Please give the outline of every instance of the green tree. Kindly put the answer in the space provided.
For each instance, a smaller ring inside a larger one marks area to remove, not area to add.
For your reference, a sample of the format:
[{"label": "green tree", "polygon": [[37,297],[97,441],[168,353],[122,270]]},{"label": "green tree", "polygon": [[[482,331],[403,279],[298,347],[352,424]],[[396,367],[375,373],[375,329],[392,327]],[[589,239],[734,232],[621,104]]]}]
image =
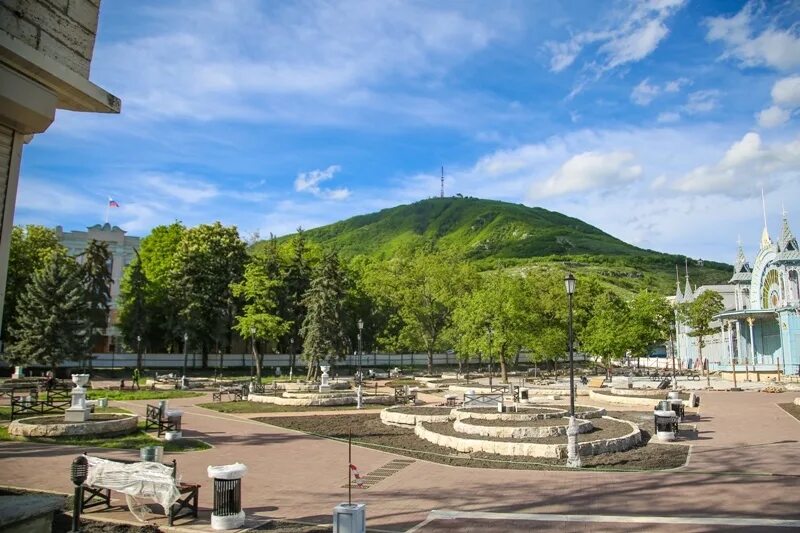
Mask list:
[{"label": "green tree", "polygon": [[710,326],[714,316],[720,313],[724,310],[724,305],[722,296],[716,291],[709,290],[703,292],[691,302],[681,304],[679,308],[679,312],[682,319],[691,329],[689,335],[697,338],[699,357],[701,364],[706,370],[707,381],[710,387],[710,377],[708,365],[704,359],[702,350],[705,346],[705,338],[716,333],[716,329]]},{"label": "green tree", "polygon": [[452,314],[460,298],[470,291],[477,279],[477,275],[471,266],[450,254],[421,251],[411,255],[401,256],[380,265],[373,285],[396,310],[399,318],[399,341],[413,349],[421,348],[428,354],[428,373],[433,373],[433,353],[442,347],[443,336],[451,324]]},{"label": "green tree", "polygon": [[183,332],[179,324],[177,295],[171,283],[176,263],[175,257],[186,229],[180,222],[155,227],[148,236],[142,239],[139,250],[139,259],[144,274],[148,281],[147,296],[146,300],[148,321],[147,335],[142,338],[151,351],[162,350],[171,353],[177,352],[183,341]]},{"label": "green tree", "polygon": [[170,273],[170,292],[175,295],[180,322],[201,351],[203,368],[207,368],[209,350],[227,336],[233,318],[233,296],[231,286],[242,278],[246,257],[246,246],[235,227],[225,227],[219,221],[209,225],[205,224],[186,230],[173,259],[174,263]]},{"label": "green tree", "polygon": [[506,383],[508,365],[523,348],[529,337],[529,331],[535,327],[534,295],[528,291],[525,277],[505,274],[491,274],[480,281],[478,289],[460,298],[453,315],[454,332],[456,336],[456,347],[461,358],[468,358],[470,354],[483,353],[490,357],[490,363],[494,360],[499,360],[502,379]]},{"label": "green tree", "polygon": [[91,326],[91,344],[93,348],[103,335],[103,331],[108,327],[111,296],[111,286],[113,282],[110,269],[112,257],[107,244],[93,239],[88,242],[86,249],[81,255],[83,276],[87,294],[87,301],[89,305],[89,319]]},{"label": "green tree", "polygon": [[612,361],[622,359],[633,343],[630,310],[626,302],[611,292],[606,292],[597,301],[593,310],[593,316],[589,320],[581,337],[583,350],[600,357],[604,367],[609,371]]},{"label": "green tree", "polygon": [[119,326],[125,343],[129,346],[135,346],[137,351],[137,367],[141,372],[142,360],[142,343],[137,339],[147,339],[151,324],[148,320],[148,303],[149,281],[145,274],[139,254],[136,251],[136,258],[126,270],[122,281],[119,302]]},{"label": "green tree", "polygon": [[344,315],[345,307],[344,303],[347,293],[347,284],[344,271],[337,254],[327,251],[302,301],[307,311],[301,330],[304,341],[303,346],[303,355],[308,363],[308,380],[316,379],[318,366],[322,360],[332,361],[342,357],[347,351],[348,345],[344,326],[347,320]]},{"label": "green tree", "polygon": [[258,343],[273,345],[290,329],[291,324],[277,315],[278,295],[282,282],[279,277],[280,273],[275,263],[274,249],[267,247],[255,252],[245,267],[243,281],[231,284],[233,295],[243,300],[243,313],[237,316],[234,328],[242,338],[252,340],[252,355],[259,383],[262,376],[262,356],[258,349]]},{"label": "green tree", "polygon": [[636,294],[629,304],[630,331],[631,350],[635,355],[647,353],[649,348],[653,345],[666,343],[670,338],[674,319],[674,310],[667,300],[663,296],[648,290],[642,290]]},{"label": "green tree", "polygon": [[294,338],[294,346],[300,346],[304,344],[302,329],[308,310],[304,301],[304,297],[311,285],[314,265],[318,263],[318,258],[309,246],[302,228],[298,228],[296,233],[283,248],[279,251],[273,238],[267,247],[273,247],[273,252],[279,260],[283,283],[278,296],[279,300],[279,316],[291,326],[284,336],[281,343],[284,349],[290,345],[290,340]]},{"label": "green tree", "polygon": [[15,340],[8,330],[15,320],[17,303],[36,272],[48,264],[54,253],[66,255],[67,251],[59,242],[54,230],[38,225],[27,225],[23,226],[14,226],[11,233],[9,258],[5,298],[2,317],[2,331],[0,338],[7,342],[11,342]]},{"label": "green tree", "polygon": [[16,340],[7,348],[9,363],[26,365],[34,363],[47,364],[53,371],[62,361],[81,359],[88,355],[91,326],[89,318],[89,307],[82,272],[75,260],[63,254],[53,254],[45,267],[37,271],[19,301],[16,321],[12,328],[12,334]]}]

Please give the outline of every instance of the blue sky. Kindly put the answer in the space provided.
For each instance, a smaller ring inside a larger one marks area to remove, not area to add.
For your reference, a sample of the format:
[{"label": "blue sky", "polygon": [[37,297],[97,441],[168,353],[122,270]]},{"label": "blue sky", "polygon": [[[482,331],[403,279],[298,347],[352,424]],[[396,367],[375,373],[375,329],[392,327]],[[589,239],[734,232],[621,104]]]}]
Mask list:
[{"label": "blue sky", "polygon": [[111,222],[136,235],[145,235],[151,227],[178,219],[190,225],[217,220],[238,226],[243,236],[283,234],[438,194],[440,165],[445,167],[446,191],[540,206],[578,217],[626,241],[652,249],[732,262],[739,235],[752,261],[763,225],[759,190],[765,190],[770,232],[776,238],[783,206],[800,234],[800,5],[795,2],[762,2],[655,0],[647,2],[546,1],[438,2],[363,1],[294,2],[185,0],[103,3],[90,79],[123,100],[122,115],[93,115],[59,111],[55,124],[25,147],[16,221],[77,229],[103,221],[109,195],[122,205],[111,212]]}]

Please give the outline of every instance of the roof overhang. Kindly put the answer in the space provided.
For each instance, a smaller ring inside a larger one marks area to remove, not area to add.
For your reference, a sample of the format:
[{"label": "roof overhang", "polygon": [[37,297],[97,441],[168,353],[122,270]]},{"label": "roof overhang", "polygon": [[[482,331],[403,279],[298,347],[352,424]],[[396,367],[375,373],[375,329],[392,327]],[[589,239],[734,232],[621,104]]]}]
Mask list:
[{"label": "roof overhang", "polygon": [[736,319],[743,319],[750,318],[757,319],[778,318],[777,310],[769,309],[771,310],[760,310],[745,309],[741,310],[731,310],[725,311],[713,317],[715,320]]},{"label": "roof overhang", "polygon": [[55,94],[57,108],[74,111],[108,113],[119,113],[121,108],[121,100],[68,68],[31,47],[27,44],[4,31],[0,30],[0,63],[13,70],[30,78]]}]

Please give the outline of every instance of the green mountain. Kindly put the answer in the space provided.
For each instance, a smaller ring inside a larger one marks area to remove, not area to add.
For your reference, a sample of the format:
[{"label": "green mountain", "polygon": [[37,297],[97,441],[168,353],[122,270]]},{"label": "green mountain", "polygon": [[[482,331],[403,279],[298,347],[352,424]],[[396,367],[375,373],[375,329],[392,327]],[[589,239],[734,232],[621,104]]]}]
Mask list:
[{"label": "green mountain", "polygon": [[[326,247],[333,247],[346,257],[365,255],[381,259],[389,258],[400,249],[430,244],[456,252],[484,269],[509,268],[558,268],[593,272],[623,290],[637,290],[647,285],[666,293],[675,291],[675,264],[683,266],[685,257],[637,248],[578,219],[541,208],[490,200],[457,197],[429,199],[347,219],[339,222],[306,231],[308,239]],[[690,261],[692,283],[723,283],[729,279],[733,267],[724,263]]]}]

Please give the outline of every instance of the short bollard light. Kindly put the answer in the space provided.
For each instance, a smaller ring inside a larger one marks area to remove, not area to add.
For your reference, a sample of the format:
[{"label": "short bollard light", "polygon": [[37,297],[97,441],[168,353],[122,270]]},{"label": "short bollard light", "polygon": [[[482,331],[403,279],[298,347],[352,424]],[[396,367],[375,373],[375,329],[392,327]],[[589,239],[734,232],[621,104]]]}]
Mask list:
[{"label": "short bollard light", "polygon": [[84,455],[80,455],[73,460],[71,468],[71,480],[75,486],[73,507],[72,528],[71,533],[80,533],[80,516],[83,493],[83,483],[87,480],[88,474],[88,460]]}]

